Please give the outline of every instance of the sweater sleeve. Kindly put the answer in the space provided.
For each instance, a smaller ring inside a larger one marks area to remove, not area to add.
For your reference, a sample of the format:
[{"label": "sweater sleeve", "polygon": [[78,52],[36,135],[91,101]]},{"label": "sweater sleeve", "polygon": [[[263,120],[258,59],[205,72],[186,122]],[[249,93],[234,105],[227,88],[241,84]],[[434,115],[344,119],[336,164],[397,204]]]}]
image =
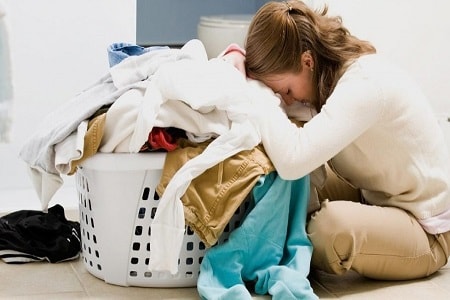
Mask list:
[{"label": "sweater sleeve", "polygon": [[344,76],[340,81],[320,112],[305,124],[303,128],[299,128],[289,121],[284,112],[280,108],[268,103],[262,105],[258,113],[255,113],[261,136],[262,142],[267,153],[281,177],[285,179],[295,179],[306,175],[328,161],[372,126],[380,119],[383,108],[382,99],[374,84],[368,78],[353,76]]}]

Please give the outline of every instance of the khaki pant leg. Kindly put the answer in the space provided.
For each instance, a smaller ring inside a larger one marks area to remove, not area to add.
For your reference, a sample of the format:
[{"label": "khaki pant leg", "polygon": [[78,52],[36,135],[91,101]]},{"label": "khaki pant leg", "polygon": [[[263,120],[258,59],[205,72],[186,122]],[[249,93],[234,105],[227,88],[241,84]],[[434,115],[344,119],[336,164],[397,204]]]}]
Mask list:
[{"label": "khaki pant leg", "polygon": [[347,200],[357,202],[361,202],[362,196],[360,190],[354,188],[342,180],[331,170],[327,164],[326,165],[327,178],[325,184],[322,189],[317,188],[318,197],[321,202],[325,200],[333,201],[336,200]]},{"label": "khaki pant leg", "polygon": [[427,276],[435,272],[447,263],[448,253],[448,245],[450,245],[450,233],[443,234],[434,236],[426,233],[413,216],[398,208],[373,206],[347,201],[324,201],[320,210],[313,214],[307,226],[307,231],[313,245],[312,266],[330,273],[342,274],[351,269],[366,277],[385,280],[402,280],[419,278]]}]

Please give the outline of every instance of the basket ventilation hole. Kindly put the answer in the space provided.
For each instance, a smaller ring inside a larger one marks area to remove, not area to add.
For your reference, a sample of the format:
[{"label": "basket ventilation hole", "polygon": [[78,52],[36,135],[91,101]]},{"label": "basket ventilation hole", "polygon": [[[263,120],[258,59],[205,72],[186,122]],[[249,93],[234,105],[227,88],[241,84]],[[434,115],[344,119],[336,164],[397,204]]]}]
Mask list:
[{"label": "basket ventilation hole", "polygon": [[135,231],[135,235],[139,236],[142,235],[142,226],[136,226]]},{"label": "basket ventilation hole", "polygon": [[134,242],[133,245],[133,249],[134,251],[138,251],[140,248],[140,243],[136,242]]},{"label": "basket ventilation hole", "polygon": [[148,278],[152,277],[152,272],[147,271],[147,272],[144,273],[144,277],[147,277]]},{"label": "basket ventilation hole", "polygon": [[143,191],[142,200],[147,200],[149,199],[150,189],[151,188],[145,187]]},{"label": "basket ventilation hole", "polygon": [[188,242],[186,245],[186,250],[188,251],[192,251],[193,249],[193,242]]},{"label": "basket ventilation hole", "polygon": [[93,229],[94,227],[94,221],[92,217],[91,219],[91,225]]},{"label": "basket ventilation hole", "polygon": [[132,277],[136,277],[137,276],[137,272],[135,271],[130,271],[130,276]]},{"label": "basket ventilation hole", "polygon": [[99,254],[99,253],[96,249],[95,251],[95,255],[98,259],[100,257]]},{"label": "basket ventilation hole", "polygon": [[93,235],[93,241],[96,245],[97,243],[96,235]]},{"label": "basket ventilation hole", "polygon": [[89,198],[88,201],[89,210],[92,211],[91,201]]},{"label": "basket ventilation hole", "polygon": [[199,243],[199,249],[202,250],[206,249],[206,248],[205,244],[201,241]]},{"label": "basket ventilation hole", "polygon": [[100,264],[97,264],[98,271],[99,269],[101,272],[102,268]]},{"label": "basket ventilation hole", "polygon": [[146,258],[145,261],[145,265],[149,265],[149,258]]},{"label": "basket ventilation hole", "polygon": [[154,193],[153,199],[155,200],[159,200],[160,198],[156,191]]},{"label": "basket ventilation hole", "polygon": [[146,209],[145,207],[141,207],[140,209],[139,207],[138,217],[139,219],[143,219],[145,216]]},{"label": "basket ventilation hole", "polygon": [[189,271],[190,272],[186,272],[185,275],[186,278],[192,278],[193,277],[193,273]]},{"label": "basket ventilation hole", "polygon": [[154,219],[156,212],[156,207],[153,207],[151,213],[151,219]]},{"label": "basket ventilation hole", "polygon": [[139,260],[137,257],[132,257],[131,260],[131,264],[138,264]]},{"label": "basket ventilation hole", "polygon": [[187,259],[186,257],[186,265],[192,265],[193,263],[193,258],[192,257],[188,257]]}]

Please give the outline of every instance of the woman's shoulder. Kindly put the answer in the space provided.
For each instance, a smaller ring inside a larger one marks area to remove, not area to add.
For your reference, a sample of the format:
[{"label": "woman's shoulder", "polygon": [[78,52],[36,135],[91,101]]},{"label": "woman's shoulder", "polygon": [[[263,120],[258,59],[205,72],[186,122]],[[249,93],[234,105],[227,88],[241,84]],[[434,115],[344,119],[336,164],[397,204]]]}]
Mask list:
[{"label": "woman's shoulder", "polygon": [[386,75],[393,72],[398,75],[404,76],[407,73],[399,67],[396,63],[386,56],[381,54],[368,54],[362,56],[358,58],[350,65],[349,70],[356,69],[363,73],[372,74],[382,74]]},{"label": "woman's shoulder", "polygon": [[393,61],[384,55],[378,54],[367,54],[369,55],[364,55],[354,60],[349,66],[343,74],[342,79],[346,78],[351,80],[360,79],[365,79],[382,86],[390,86],[391,84],[403,82],[406,83],[411,84],[412,79],[410,75],[403,69]]},{"label": "woman's shoulder", "polygon": [[404,93],[398,90],[405,87],[405,76],[395,65],[383,56],[378,54],[370,54],[359,57],[352,62],[348,67],[339,80],[332,95],[333,98],[339,98],[341,103],[345,101],[348,107],[353,107],[354,110],[363,111],[374,113],[378,110],[378,115],[383,115],[385,110],[388,106],[390,101],[396,98],[392,96]]},{"label": "woman's shoulder", "polygon": [[345,83],[350,84],[348,83],[361,84],[370,81],[387,73],[394,67],[386,58],[378,54],[367,54],[353,60],[348,66],[342,74],[341,78],[338,82],[338,85]]},{"label": "woman's shoulder", "polygon": [[393,113],[393,106],[402,109],[412,109],[411,103],[413,102],[420,106],[427,101],[425,96],[420,86],[408,72],[389,58],[383,55],[377,54],[371,54],[362,56],[353,62],[342,77],[342,83],[348,82],[346,87],[348,92],[353,94],[352,88],[360,92],[359,96],[366,95],[364,104],[369,106],[372,98],[372,104],[377,105],[383,102],[385,108],[389,106]]},{"label": "woman's shoulder", "polygon": [[390,68],[398,68],[396,65],[385,56],[380,54],[367,54],[361,56],[353,61],[349,66],[349,70],[357,68],[359,68],[363,70],[376,70]]}]

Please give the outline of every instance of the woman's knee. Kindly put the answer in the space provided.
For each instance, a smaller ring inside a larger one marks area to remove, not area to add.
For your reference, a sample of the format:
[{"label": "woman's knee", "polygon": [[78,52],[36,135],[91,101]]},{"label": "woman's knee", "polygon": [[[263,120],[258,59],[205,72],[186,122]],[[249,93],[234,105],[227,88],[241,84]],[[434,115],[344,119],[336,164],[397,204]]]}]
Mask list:
[{"label": "woman's knee", "polygon": [[355,204],[357,203],[346,201],[335,201],[331,202],[325,201],[322,205],[321,209],[312,215],[307,227],[308,235],[313,245],[313,253],[312,264],[317,267],[326,271],[339,274],[344,272],[351,268],[352,260],[353,256],[357,253],[357,243],[355,243],[355,225],[348,210],[348,204]]},{"label": "woman's knee", "polygon": [[390,207],[379,207],[366,205],[348,201],[323,202],[321,209],[312,215],[307,227],[308,235],[313,245],[312,266],[336,274],[342,274],[351,268],[362,275],[372,278],[393,280],[421,278],[430,275],[447,263],[449,240],[450,236],[445,234],[434,236],[426,234],[414,217],[401,210]]}]

